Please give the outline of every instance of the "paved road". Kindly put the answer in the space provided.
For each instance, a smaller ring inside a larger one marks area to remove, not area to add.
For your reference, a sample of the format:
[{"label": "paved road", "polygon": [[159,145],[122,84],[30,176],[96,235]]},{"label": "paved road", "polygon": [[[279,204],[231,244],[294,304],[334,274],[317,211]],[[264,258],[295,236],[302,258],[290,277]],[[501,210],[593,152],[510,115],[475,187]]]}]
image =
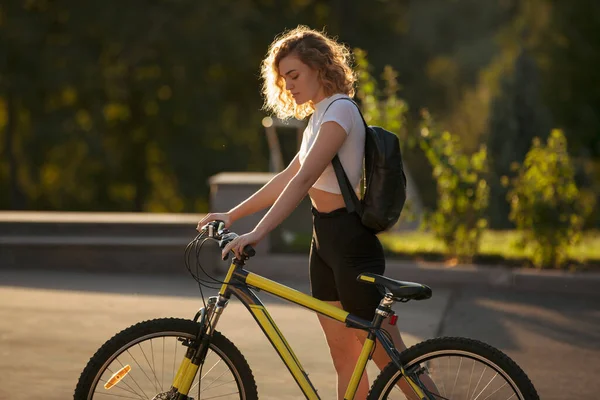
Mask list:
[{"label": "paved road", "polygon": [[[200,305],[197,286],[193,280],[180,277],[96,274],[0,270],[0,399],[21,400],[35,398],[54,400],[71,398],[78,375],[94,351],[107,339],[119,330],[141,320],[165,316],[192,317]],[[404,337],[409,345],[438,334],[472,336],[486,341],[505,351],[526,370],[544,400],[573,399],[594,399],[600,391],[600,384],[595,375],[600,369],[600,297],[580,297],[531,294],[508,291],[481,291],[445,288],[436,288],[432,299],[425,302],[412,302],[398,306]],[[284,399],[303,398],[276,353],[240,303],[232,302],[220,323],[219,329],[235,343],[246,356],[257,380],[261,399]],[[293,348],[324,399],[333,399],[335,395],[335,378],[323,336],[313,313],[265,295],[260,295]],[[306,284],[286,283],[307,293]],[[376,368],[369,366],[370,381],[376,376]]]},{"label": "paved road", "polygon": [[536,387],[542,400],[600,399],[600,380],[598,376],[600,369],[600,296],[581,296],[546,293],[533,293],[493,290],[462,289],[454,292],[441,327],[441,335],[469,336],[483,340],[505,352],[523,368]]},{"label": "paved road", "polygon": [[[80,373],[91,356],[103,342],[122,329],[142,320],[167,316],[192,318],[201,305],[197,284],[190,278],[159,276],[146,276],[24,271],[19,272],[0,270],[0,399],[21,400],[36,398],[48,400],[62,400],[70,398]],[[219,328],[245,355],[257,380],[261,400],[296,399],[303,397],[284,365],[252,318],[239,302],[233,300],[219,322]],[[259,294],[273,318],[288,340],[323,399],[335,398],[335,375],[326,344],[315,315],[309,311],[263,294]],[[404,338],[409,345],[436,334],[450,291],[438,290],[434,298],[426,302],[402,304],[397,309],[401,314],[406,327]],[[283,283],[307,293],[307,284]],[[370,378],[374,378],[378,372],[374,366],[369,366]]]}]

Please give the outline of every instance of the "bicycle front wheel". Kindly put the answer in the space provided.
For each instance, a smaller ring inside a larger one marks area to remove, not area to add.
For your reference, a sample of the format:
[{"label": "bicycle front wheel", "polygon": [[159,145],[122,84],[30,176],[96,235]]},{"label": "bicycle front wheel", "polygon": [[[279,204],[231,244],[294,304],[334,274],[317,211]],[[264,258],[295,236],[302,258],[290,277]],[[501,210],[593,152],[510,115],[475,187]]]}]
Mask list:
[{"label": "bicycle front wheel", "polygon": [[[482,342],[470,339],[453,337],[443,337],[425,341],[410,348],[401,353],[401,360],[406,373],[414,377],[430,390],[429,397],[436,400],[448,399],[453,400],[485,400],[513,400],[540,400],[532,383],[522,369],[504,353]],[[368,397],[369,400],[396,399],[414,398],[414,393],[409,392],[412,396],[405,396],[403,390],[407,392],[407,385],[396,365],[391,362],[387,365],[374,382]]]},{"label": "bicycle front wheel", "polygon": [[[141,322],[126,329],[117,334],[103,345],[89,361],[81,375],[75,390],[74,400],[124,399],[151,400],[170,400],[169,390],[187,349],[181,340],[189,339],[194,340],[199,332],[199,324],[190,320],[169,318]],[[256,384],[251,371],[243,355],[227,338],[215,331],[205,361],[199,370],[189,392],[189,397],[197,399],[227,399],[254,400],[258,399]],[[124,377],[111,387],[111,378],[119,374]]]}]

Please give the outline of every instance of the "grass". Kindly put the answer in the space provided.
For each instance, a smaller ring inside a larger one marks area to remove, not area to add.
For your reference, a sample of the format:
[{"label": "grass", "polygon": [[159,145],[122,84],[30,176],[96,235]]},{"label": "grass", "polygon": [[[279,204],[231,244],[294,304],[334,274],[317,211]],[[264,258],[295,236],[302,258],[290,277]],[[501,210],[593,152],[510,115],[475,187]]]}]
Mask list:
[{"label": "grass", "polygon": [[[445,262],[454,265],[457,261],[450,258],[444,254],[444,246],[442,242],[436,239],[432,233],[420,231],[409,231],[411,232],[392,233],[386,232],[378,235],[386,253],[386,257],[392,259],[420,260]],[[513,246],[520,235],[514,230],[498,231],[489,230],[484,232],[481,242],[479,254],[474,258],[473,263],[487,265],[504,265],[518,267],[532,267],[528,253]],[[588,231],[580,242],[569,249],[569,260],[565,268],[574,269],[600,269],[600,231]],[[308,253],[312,234],[297,234],[292,241],[280,247],[276,252],[289,253]]]},{"label": "grass", "polygon": [[[382,244],[390,257],[443,261],[446,260],[443,243],[435,238],[432,233],[416,231],[401,233],[383,233],[379,235]],[[485,231],[482,237],[479,254],[474,261],[480,263],[504,264],[518,266],[528,266],[528,254],[512,245],[519,237],[517,231],[510,231]],[[570,264],[575,264],[579,266],[600,266],[600,231],[590,231],[585,234],[581,242],[569,249]]]}]

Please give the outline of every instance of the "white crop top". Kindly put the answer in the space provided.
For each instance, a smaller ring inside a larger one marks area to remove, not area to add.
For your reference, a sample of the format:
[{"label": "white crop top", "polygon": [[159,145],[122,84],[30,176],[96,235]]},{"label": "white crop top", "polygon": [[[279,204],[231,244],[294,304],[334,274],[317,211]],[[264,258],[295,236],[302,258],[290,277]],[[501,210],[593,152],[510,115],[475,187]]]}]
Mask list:
[{"label": "white crop top", "polygon": [[[339,124],[348,135],[338,152],[338,156],[346,174],[356,193],[360,198],[359,186],[363,168],[363,164],[365,140],[365,129],[363,121],[357,107],[351,101],[339,100],[332,104],[324,115],[325,110],[334,100],[348,96],[344,94],[335,94],[321,101],[315,105],[315,109],[304,131],[299,153],[299,163],[303,164],[308,152],[314,143],[321,125],[326,122],[333,121]],[[342,194],[333,168],[331,161],[321,175],[313,185],[314,188],[337,194]]]}]

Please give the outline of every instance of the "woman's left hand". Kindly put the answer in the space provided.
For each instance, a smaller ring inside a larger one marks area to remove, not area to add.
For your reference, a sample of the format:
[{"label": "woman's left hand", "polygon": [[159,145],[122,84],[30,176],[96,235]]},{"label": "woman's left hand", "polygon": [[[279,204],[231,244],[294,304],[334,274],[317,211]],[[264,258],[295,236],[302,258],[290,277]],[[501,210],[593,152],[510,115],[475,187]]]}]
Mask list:
[{"label": "woman's left hand", "polygon": [[246,245],[250,245],[254,247],[264,237],[255,231],[252,231],[248,233],[243,235],[242,235],[230,242],[226,245],[222,252],[222,259],[225,259],[225,257],[230,251],[234,252],[236,258],[241,259],[242,253],[243,255],[243,250]]}]

